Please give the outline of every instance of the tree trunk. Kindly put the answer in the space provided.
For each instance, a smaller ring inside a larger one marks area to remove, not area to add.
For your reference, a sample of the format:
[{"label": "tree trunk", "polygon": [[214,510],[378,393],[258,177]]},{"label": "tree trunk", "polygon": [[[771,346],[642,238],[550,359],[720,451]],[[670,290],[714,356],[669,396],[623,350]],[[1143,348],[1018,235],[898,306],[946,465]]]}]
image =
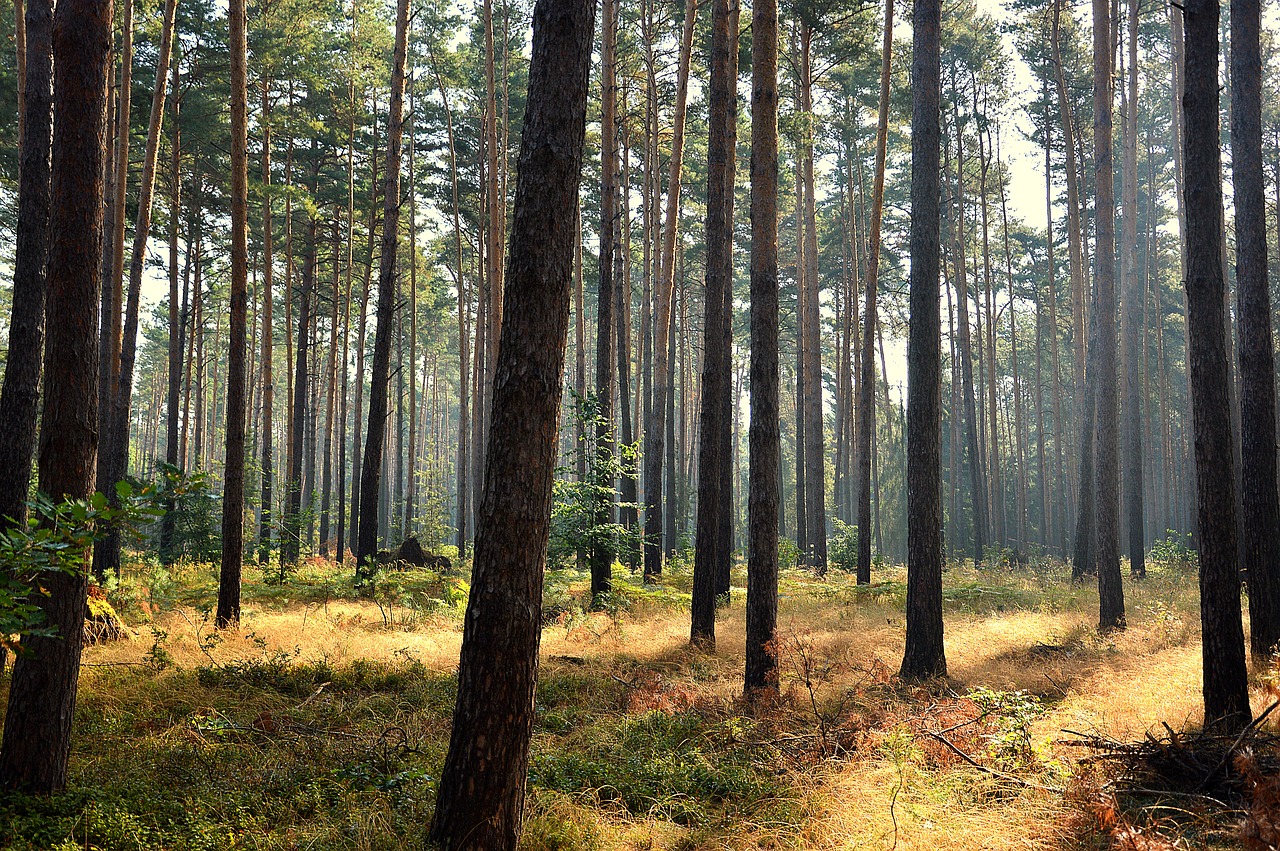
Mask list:
[{"label": "tree trunk", "polygon": [[1218,0],[1190,0],[1184,6],[1186,74],[1184,98],[1187,247],[1186,288],[1197,475],[1203,676],[1206,726],[1217,726],[1230,731],[1242,730],[1251,718],[1239,590],[1236,509],[1229,388],[1228,352],[1225,337],[1222,254],[1222,200],[1218,116]]},{"label": "tree trunk", "polygon": [[10,520],[20,528],[27,519],[26,504],[35,449],[44,335],[50,206],[50,152],[52,128],[52,42],[53,8],[51,0],[27,0],[24,16],[25,28],[24,51],[20,56],[24,73],[20,80],[23,87],[21,157],[12,302],[8,333],[8,350],[0,399],[0,525],[8,526]]},{"label": "tree trunk", "polygon": [[1100,630],[1125,628],[1124,598],[1119,562],[1119,459],[1117,355],[1113,162],[1112,155],[1111,19],[1108,0],[1093,0],[1094,36],[1094,101],[1095,231],[1095,308],[1092,312],[1097,318],[1097,357],[1095,374],[1088,379],[1094,390],[1096,408],[1094,481],[1096,490],[1093,555],[1098,575],[1100,603]]},{"label": "tree trunk", "polygon": [[263,237],[262,280],[263,295],[262,320],[262,373],[261,500],[258,559],[259,564],[265,568],[270,558],[273,516],[274,484],[274,381],[273,266],[274,262],[271,199],[271,136],[269,82],[264,78],[262,82],[262,110],[260,118],[262,138],[262,173],[263,193],[262,216]]},{"label": "tree trunk", "polygon": [[535,6],[528,96],[517,178],[508,281],[509,313],[499,351],[485,486],[480,507],[472,587],[466,615],[453,726],[429,838],[446,850],[512,851],[520,834],[533,716],[541,626],[541,597],[550,512],[576,229],[575,216],[584,143],[587,88],[594,27],[594,0],[539,0]]},{"label": "tree trunk", "polygon": [[[231,279],[226,403],[225,464],[222,516],[222,551],[216,625],[223,628],[239,623],[244,521],[244,483],[246,398],[245,363],[248,352],[247,339],[247,120],[246,17],[245,0],[230,0],[229,11],[231,90]],[[136,240],[131,268],[131,302],[135,268],[140,283],[142,255],[145,251],[145,236],[143,232],[140,245]],[[144,167],[144,201],[148,199],[146,171],[154,171],[153,145],[150,133],[147,145],[148,159]],[[163,86],[158,84],[152,112],[152,128],[158,129]],[[172,8],[177,0],[168,0],[167,18],[172,21]],[[167,60],[167,52],[162,46],[161,65]],[[140,212],[139,229],[147,217]]]},{"label": "tree trunk", "polygon": [[396,295],[396,264],[401,193],[400,178],[408,24],[408,0],[398,0],[389,112],[383,225],[382,229],[376,328],[370,387],[369,415],[362,467],[360,509],[356,555],[358,579],[369,580],[376,570],[375,556],[377,551],[379,498],[386,429],[390,358]]},{"label": "tree trunk", "polygon": [[878,277],[887,147],[888,117],[891,70],[894,0],[886,0],[876,141],[876,163],[873,183],[872,216],[867,253],[866,289],[860,362],[859,397],[856,413],[857,449],[857,514],[858,544],[857,580],[858,584],[869,584],[871,576],[871,439],[875,424],[874,330],[876,326]]},{"label": "tree trunk", "polygon": [[[52,50],[55,72],[49,228],[50,232],[47,308],[57,318],[45,340],[45,395],[40,432],[39,488],[55,500],[88,498],[93,491],[98,405],[96,384],[98,348],[97,329],[103,233],[103,181],[105,85],[111,23],[111,0],[60,0],[52,25]],[[13,671],[0,755],[0,788],[48,794],[65,787],[82,646],[82,626],[86,607],[87,575],[83,567],[89,553],[68,554],[67,571],[50,574],[44,584],[47,594],[36,598],[48,625],[59,632],[55,637],[31,637],[24,643],[31,652],[18,658]]]},{"label": "tree trunk", "polygon": [[1260,15],[1259,0],[1231,0],[1232,110],[1231,114],[1232,168],[1236,210],[1235,217],[1243,459],[1243,491],[1241,495],[1242,566],[1248,578],[1251,648],[1255,659],[1268,660],[1280,639],[1280,501],[1277,491],[1275,380],[1267,258],[1265,178],[1262,165]]},{"label": "tree trunk", "polygon": [[728,496],[723,493],[725,466],[729,464],[727,434],[731,428],[728,400],[731,392],[730,319],[728,308],[732,285],[732,160],[734,156],[735,82],[730,0],[713,0],[710,63],[707,216],[706,224],[707,246],[704,334],[699,437],[697,525],[692,598],[691,642],[705,648],[715,648],[715,602],[718,578],[727,568],[730,542],[725,539],[723,513],[729,511]]},{"label": "tree trunk", "polygon": [[913,13],[911,225],[910,230],[910,318],[909,323],[907,429],[908,571],[906,615],[906,647],[900,674],[907,679],[921,679],[945,675],[941,583],[943,561],[940,439],[941,387],[941,334],[939,308],[940,211],[939,149],[940,71],[940,29],[941,7],[939,0],[916,0]]},{"label": "tree trunk", "polygon": [[[179,291],[178,247],[181,219],[181,136],[179,120],[181,99],[179,90],[180,62],[176,57],[172,63],[172,84],[170,93],[172,129],[170,141],[171,146],[169,260],[169,294],[168,387],[166,417],[166,462],[175,468],[181,464],[179,408],[181,404],[183,365],[182,355],[186,321],[186,276],[181,297]],[[159,548],[161,561],[168,567],[176,561],[173,544],[176,527],[174,501],[166,500],[166,512],[162,519]],[[271,327],[269,305],[263,319],[267,328]],[[190,239],[187,241],[187,271],[190,264]],[[266,245],[270,247],[270,228],[266,227]],[[270,475],[270,464],[264,466],[264,479]],[[270,383],[268,371],[265,381],[268,388]],[[270,500],[265,498],[262,505],[269,506]],[[180,314],[179,302],[180,296],[183,300]],[[268,391],[264,390],[264,399],[269,397]],[[269,452],[270,440],[264,444]]]},{"label": "tree trunk", "polygon": [[778,9],[776,0],[755,0],[752,13],[751,216],[752,238],[751,261],[751,330],[748,531],[745,691],[778,689],[776,633],[777,618],[780,458],[778,331],[778,222],[777,87]]},{"label": "tree trunk", "polygon": [[1142,375],[1145,280],[1139,270],[1137,248],[1137,153],[1138,83],[1137,32],[1139,24],[1137,0],[1128,0],[1129,25],[1127,93],[1125,98],[1124,159],[1122,188],[1124,216],[1121,253],[1123,297],[1122,327],[1124,351],[1124,404],[1123,415],[1124,513],[1131,575],[1136,578],[1145,577],[1144,505],[1142,419],[1143,396]]}]

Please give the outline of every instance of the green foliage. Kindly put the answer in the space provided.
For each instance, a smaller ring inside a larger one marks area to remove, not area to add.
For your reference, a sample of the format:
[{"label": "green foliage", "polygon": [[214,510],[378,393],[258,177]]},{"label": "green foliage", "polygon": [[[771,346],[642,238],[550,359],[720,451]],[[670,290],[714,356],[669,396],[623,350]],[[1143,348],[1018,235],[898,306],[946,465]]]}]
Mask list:
[{"label": "green foliage", "polygon": [[832,565],[839,570],[851,572],[856,570],[858,558],[858,526],[847,524],[837,518],[833,520],[836,535],[828,543],[829,559]]},{"label": "green foliage", "polygon": [[788,538],[779,538],[779,570],[791,570],[797,568],[799,561],[799,551],[798,547],[794,541]]},{"label": "green foliage", "polygon": [[129,482],[119,482],[116,489],[119,505],[113,507],[102,493],[95,493],[89,500],[69,498],[56,502],[40,492],[29,503],[29,518],[25,526],[15,526],[0,531],[0,563],[10,568],[0,572],[0,646],[21,653],[21,645],[9,637],[14,634],[52,636],[55,629],[44,624],[37,597],[47,594],[41,581],[55,573],[77,573],[85,570],[92,546],[111,529],[134,530],[139,522],[158,515],[154,490],[144,488],[136,492]]},{"label": "green foliage", "polygon": [[[213,492],[208,474],[202,471],[185,472],[175,465],[157,461],[159,478],[155,486],[159,497],[172,513],[174,533],[168,549],[160,552],[160,559],[168,564],[183,558],[198,563],[217,562],[221,555],[221,498]],[[158,534],[159,526],[152,528],[153,534]]]},{"label": "green foliage", "polygon": [[1024,768],[1035,760],[1030,731],[1031,725],[1045,710],[1039,698],[1027,691],[1002,691],[980,687],[969,690],[967,696],[977,704],[986,716],[995,720],[994,731],[988,738],[989,754],[997,764],[1010,769]]},{"label": "green foliage", "polygon": [[576,563],[579,557],[597,547],[605,549],[624,561],[639,554],[643,535],[641,527],[630,528],[618,523],[600,521],[601,516],[612,514],[610,507],[640,508],[637,504],[620,502],[617,486],[619,479],[637,476],[640,458],[639,442],[616,444],[616,452],[602,452],[599,435],[603,432],[611,442],[610,422],[600,415],[600,404],[593,393],[581,398],[574,393],[574,418],[582,425],[583,438],[575,449],[575,459],[586,466],[585,479],[578,480],[573,465],[559,466],[553,488],[553,504],[547,566],[562,569]]},{"label": "green foliage", "polygon": [[536,753],[529,773],[532,786],[568,793],[591,791],[602,800],[616,802],[632,813],[668,818],[680,824],[695,825],[706,823],[709,805],[737,806],[749,811],[753,805],[784,793],[770,766],[757,760],[752,750],[724,729],[718,730],[696,712],[669,714],[652,710],[644,714],[619,718],[600,729],[591,742],[581,742],[577,748]]},{"label": "green foliage", "polygon": [[1149,561],[1153,564],[1167,569],[1184,572],[1193,572],[1198,569],[1198,553],[1192,546],[1192,540],[1190,531],[1184,536],[1180,536],[1173,530],[1166,530],[1166,537],[1153,543],[1148,555]]}]

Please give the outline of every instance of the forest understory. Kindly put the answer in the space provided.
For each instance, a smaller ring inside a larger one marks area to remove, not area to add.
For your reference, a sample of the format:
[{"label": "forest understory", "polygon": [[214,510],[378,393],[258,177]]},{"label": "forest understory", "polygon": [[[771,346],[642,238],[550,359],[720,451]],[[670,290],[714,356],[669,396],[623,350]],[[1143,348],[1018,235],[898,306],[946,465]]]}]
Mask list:
[{"label": "forest understory", "polygon": [[[1197,726],[1201,715],[1199,619],[1194,563],[1151,562],[1146,580],[1127,583],[1129,626],[1123,633],[1096,632],[1097,586],[1071,582],[1069,567],[1055,560],[950,566],[943,577],[949,678],[926,686],[906,686],[895,675],[903,644],[904,569],[885,565],[871,587],[838,570],[822,581],[797,568],[783,571],[779,606],[780,698],[751,707],[741,697],[745,569],[735,564],[731,602],[719,610],[719,650],[706,654],[688,645],[690,569],[678,559],[655,586],[615,565],[615,590],[604,611],[588,612],[589,574],[556,570],[548,579],[523,849],[860,848],[1253,848],[1240,838],[1242,814],[1176,791],[1166,798],[1119,793],[1067,731],[1125,742]],[[356,594],[347,570],[313,558],[285,580],[247,567],[240,632],[213,630],[217,568],[206,565],[130,566],[108,595],[131,637],[85,648],[68,789],[49,798],[7,797],[0,804],[0,847],[16,849],[421,848],[430,819],[454,703],[467,573],[384,572],[371,596]],[[1250,677],[1255,714],[1273,701],[1275,672],[1255,669]]]}]

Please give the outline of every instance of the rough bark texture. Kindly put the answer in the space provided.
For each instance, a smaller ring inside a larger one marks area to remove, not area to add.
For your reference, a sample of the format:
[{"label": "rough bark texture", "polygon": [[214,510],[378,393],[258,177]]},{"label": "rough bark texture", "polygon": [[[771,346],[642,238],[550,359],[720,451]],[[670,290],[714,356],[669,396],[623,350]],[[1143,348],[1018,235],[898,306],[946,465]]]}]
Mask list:
[{"label": "rough bark texture", "polygon": [[369,412],[360,485],[360,507],[356,556],[358,577],[370,578],[375,570],[384,447],[386,440],[391,343],[394,330],[396,291],[396,266],[401,188],[400,180],[408,25],[408,0],[398,0],[389,112],[383,223],[382,227],[375,337],[369,397]]},{"label": "rough bark texture", "polygon": [[724,401],[731,390],[730,353],[728,342],[728,293],[732,285],[731,168],[729,161],[733,154],[733,91],[730,22],[730,0],[712,0],[712,17],[710,102],[706,236],[707,249],[704,339],[699,438],[697,522],[692,601],[691,640],[696,644],[714,648],[716,580],[729,556],[728,542],[723,535],[723,512],[729,511],[727,495],[721,493],[723,466],[730,463],[723,436],[730,428],[730,411]]},{"label": "rough bark texture", "polygon": [[1143,510],[1144,506],[1142,401],[1143,331],[1146,320],[1144,306],[1146,281],[1138,265],[1137,238],[1137,169],[1138,71],[1137,32],[1139,23],[1138,0],[1129,0],[1128,65],[1126,83],[1124,136],[1122,249],[1121,253],[1123,294],[1122,327],[1124,357],[1123,458],[1124,516],[1125,536],[1130,563],[1130,574],[1136,578],[1145,577]]},{"label": "rough bark texture", "polygon": [[[246,395],[246,361],[248,353],[247,276],[247,97],[245,0],[230,0],[228,14],[229,19],[231,90],[231,274],[228,359],[226,393],[225,469],[222,508],[222,546],[216,624],[220,629],[239,623],[243,538]],[[162,94],[153,103],[152,125],[157,125]],[[134,265],[140,273],[140,245],[135,243]],[[162,47],[162,62],[168,60]],[[154,169],[153,162],[149,160],[147,168]],[[149,136],[148,153],[152,149]],[[170,9],[176,0],[169,0]]]},{"label": "rough bark texture", "polygon": [[1280,496],[1277,492],[1274,358],[1272,345],[1271,310],[1268,283],[1265,182],[1262,159],[1260,17],[1260,0],[1232,0],[1230,17],[1232,77],[1232,167],[1236,212],[1235,218],[1241,401],[1242,476],[1241,523],[1243,568],[1248,578],[1251,651],[1256,658],[1266,659],[1280,641]]},{"label": "rough bark texture", "polygon": [[778,171],[777,124],[778,0],[756,0],[752,8],[751,205],[751,328],[748,527],[745,690],[778,689],[776,637],[780,482],[779,364],[778,343]]},{"label": "rough bark texture", "polygon": [[26,520],[26,503],[35,446],[44,334],[50,205],[50,154],[52,123],[52,32],[53,10],[51,0],[27,0],[25,11],[25,65],[18,209],[13,284],[13,306],[9,327],[9,344],[0,399],[0,524],[7,524],[9,518],[20,524]]},{"label": "rough bark texture", "polygon": [[1099,583],[1101,630],[1125,627],[1125,610],[1119,560],[1119,459],[1115,252],[1115,218],[1112,145],[1112,52],[1110,4],[1107,0],[1093,0],[1094,45],[1094,140],[1096,209],[1095,240],[1095,306],[1092,314],[1097,320],[1097,354],[1095,375],[1088,380],[1094,389],[1096,407],[1094,480],[1096,489],[1093,552]]},{"label": "rough bark texture", "polygon": [[[98,423],[97,376],[98,340],[97,320],[103,230],[102,205],[106,66],[111,24],[111,0],[59,0],[51,34],[56,75],[51,170],[50,261],[48,271],[48,309],[58,317],[45,341],[45,402],[41,420],[40,488],[53,498],[86,498],[93,492]],[[50,793],[65,787],[82,643],[82,627],[86,606],[87,575],[80,563],[67,572],[50,575],[45,584],[48,594],[39,600],[48,624],[57,628],[57,637],[27,639],[30,654],[20,657],[14,666],[0,754],[0,788]],[[88,554],[77,553],[78,563]]]},{"label": "rough bark texture", "polygon": [[941,468],[941,337],[939,276],[940,250],[940,0],[915,0],[913,16],[912,87],[913,98],[910,251],[910,308],[908,358],[907,446],[908,521],[908,572],[906,614],[906,646],[900,674],[908,680],[946,675],[943,633],[941,573],[943,566]]},{"label": "rough bark texture", "polygon": [[1219,8],[1217,0],[1189,0],[1184,6],[1186,79],[1183,102],[1185,120],[1186,272],[1188,339],[1197,476],[1203,675],[1203,691],[1206,725],[1219,725],[1228,729],[1241,729],[1251,719],[1239,590],[1236,510],[1229,386],[1228,353],[1225,334],[1222,228],[1223,210],[1218,110],[1218,42]]},{"label": "rough bark texture", "polygon": [[471,593],[466,614],[453,728],[430,835],[446,851],[515,849],[521,827],[541,632],[541,596],[548,535],[573,264],[578,186],[583,154],[588,76],[594,29],[595,0],[539,0],[534,8],[529,90],[517,176],[507,295],[508,315],[499,349],[487,470],[478,520]]}]

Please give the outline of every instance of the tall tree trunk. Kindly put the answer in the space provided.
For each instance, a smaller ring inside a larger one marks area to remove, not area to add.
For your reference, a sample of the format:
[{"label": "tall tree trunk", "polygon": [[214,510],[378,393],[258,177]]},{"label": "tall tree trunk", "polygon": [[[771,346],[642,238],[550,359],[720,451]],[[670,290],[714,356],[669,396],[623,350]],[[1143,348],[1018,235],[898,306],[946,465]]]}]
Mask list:
[{"label": "tall tree trunk", "polygon": [[[169,294],[168,387],[166,417],[166,463],[175,468],[181,463],[179,436],[180,432],[179,411],[181,402],[183,367],[182,355],[186,321],[186,289],[184,277],[183,295],[179,294],[178,246],[181,223],[181,130],[179,122],[181,97],[179,91],[180,61],[175,57],[172,63],[172,83],[170,92],[172,129],[170,143],[171,149],[169,259]],[[168,499],[165,506],[166,511],[161,521],[160,558],[167,567],[177,559],[172,547],[177,526],[173,499]],[[190,263],[190,242],[188,238],[187,271]],[[266,245],[270,245],[270,229],[266,228]],[[264,476],[269,475],[270,465],[264,465]],[[179,302],[180,296],[183,300],[180,314]],[[270,319],[263,319],[269,328]],[[269,500],[264,500],[264,506],[269,505]]]},{"label": "tall tree trunk", "polygon": [[[618,161],[616,93],[616,68],[618,0],[603,0],[601,28],[601,179],[599,243],[599,284],[597,296],[597,334],[595,376],[595,444],[597,472],[591,476],[594,484],[603,488],[598,494],[592,522],[597,526],[609,523],[613,506],[612,491],[614,484],[612,477],[605,479],[600,471],[611,466],[614,452],[613,400],[614,392],[615,285],[616,218],[619,214],[616,185]],[[612,548],[598,541],[590,551],[592,605],[599,605],[602,596],[611,590]]]},{"label": "tall tree trunk", "polygon": [[1188,330],[1194,418],[1198,502],[1203,679],[1206,726],[1216,726],[1233,731],[1242,729],[1251,720],[1239,589],[1236,508],[1229,389],[1228,353],[1225,337],[1222,254],[1222,200],[1218,116],[1218,0],[1190,0],[1184,5],[1186,76],[1184,97],[1187,246],[1186,290],[1189,322]]},{"label": "tall tree trunk", "polygon": [[871,438],[875,425],[874,330],[876,326],[878,277],[887,147],[888,117],[891,70],[894,0],[886,0],[876,140],[876,164],[873,182],[872,217],[867,252],[866,289],[860,362],[859,397],[856,414],[858,482],[857,510],[858,546],[857,583],[869,584],[871,575]]},{"label": "tall tree trunk", "polygon": [[1096,401],[1094,482],[1096,490],[1093,556],[1098,574],[1101,629],[1125,628],[1125,610],[1119,559],[1119,460],[1115,256],[1113,161],[1112,154],[1112,50],[1110,10],[1108,0],[1093,0],[1094,46],[1094,144],[1096,231],[1095,238],[1095,308],[1093,313],[1097,318],[1097,347],[1096,374],[1090,378]]},{"label": "tall tree trunk", "polygon": [[[674,427],[666,421],[668,413],[668,398],[673,398],[671,350],[672,298],[676,283],[676,229],[680,221],[680,199],[681,173],[685,155],[685,112],[689,94],[689,68],[694,40],[694,25],[698,19],[698,0],[685,0],[685,25],[680,37],[680,59],[676,73],[676,102],[671,131],[671,172],[667,180],[667,209],[662,231],[662,248],[659,252],[659,276],[655,290],[657,298],[654,308],[653,422],[644,435],[645,526],[644,574],[651,578],[662,573],[663,546],[660,542],[663,533],[662,490],[663,457],[666,450],[667,431]],[[668,465],[667,475],[675,481],[676,471]],[[668,529],[667,533],[669,541],[674,532]]]},{"label": "tall tree trunk", "polygon": [[707,240],[706,286],[699,439],[697,525],[693,584],[691,642],[707,649],[715,646],[715,602],[718,578],[727,568],[729,542],[725,540],[723,513],[729,510],[726,494],[722,493],[724,466],[730,463],[725,436],[731,427],[728,400],[731,388],[728,305],[732,286],[732,158],[734,154],[734,86],[730,0],[712,0],[711,64],[706,236]]},{"label": "tall tree trunk", "polygon": [[[42,409],[39,488],[53,499],[87,499],[94,489],[94,456],[97,440],[97,329],[103,233],[103,119],[112,4],[109,0],[60,0],[53,22],[54,104],[51,170],[47,309],[57,318],[45,340],[45,401]],[[80,663],[87,588],[86,552],[68,553],[64,571],[50,573],[43,583],[47,593],[35,599],[56,636],[30,636],[24,643],[31,652],[19,657],[14,666],[0,752],[0,788],[40,793],[58,792],[65,786]]]},{"label": "tall tree trunk", "polygon": [[52,127],[52,46],[53,8],[51,0],[27,0],[24,14],[25,36],[20,57],[23,74],[19,80],[23,86],[21,156],[18,196],[18,216],[14,262],[12,305],[8,331],[8,350],[0,399],[0,524],[24,526],[27,514],[26,505],[35,449],[44,335],[50,211],[50,154]]},{"label": "tall tree trunk", "polygon": [[804,377],[803,412],[805,423],[805,470],[807,538],[810,567],[820,576],[825,574],[827,566],[827,528],[825,505],[824,419],[821,354],[820,284],[816,227],[812,105],[813,74],[811,56],[812,31],[807,23],[801,23],[801,111],[806,117],[801,162],[804,184],[805,246],[805,322],[803,327]]},{"label": "tall tree trunk", "polygon": [[281,550],[281,573],[282,577],[286,564],[297,563],[302,551],[302,527],[304,455],[304,437],[307,425],[308,391],[308,359],[311,300],[314,283],[316,262],[317,220],[309,215],[306,255],[300,289],[298,317],[298,336],[295,354],[293,389],[294,400],[289,435],[289,480]]},{"label": "tall tree trunk", "polygon": [[353,454],[351,480],[352,499],[351,504],[349,549],[354,553],[358,547],[358,533],[361,495],[360,488],[363,473],[361,449],[366,343],[368,314],[367,310],[371,285],[374,245],[377,238],[375,219],[378,186],[376,152],[376,147],[371,153],[370,199],[367,223],[368,239],[367,243],[360,303],[356,351],[356,381],[353,419],[354,427],[352,442]]},{"label": "tall tree trunk", "polygon": [[541,598],[564,364],[575,234],[575,215],[584,144],[587,89],[594,23],[594,0],[539,0],[535,6],[529,89],[517,178],[508,293],[509,314],[499,351],[485,486],[480,508],[472,587],[466,615],[453,726],[430,837],[445,850],[513,851],[520,833],[533,718],[541,624]]},{"label": "tall tree trunk", "polygon": [[1123,296],[1122,327],[1124,351],[1124,401],[1123,414],[1124,514],[1131,575],[1138,579],[1146,575],[1143,510],[1144,504],[1142,426],[1142,373],[1145,281],[1138,268],[1137,239],[1137,161],[1138,75],[1137,32],[1139,24],[1137,0],[1128,0],[1129,25],[1127,93],[1125,98],[1124,157],[1122,188],[1124,213],[1121,256]]},{"label": "tall tree trunk", "polygon": [[269,82],[265,77],[262,81],[262,110],[260,118],[262,138],[262,158],[261,169],[263,188],[262,219],[263,234],[262,281],[262,388],[261,487],[258,561],[264,568],[270,559],[273,516],[274,484],[274,370],[273,278],[274,266],[272,213],[271,207],[271,138]]},{"label": "tall tree trunk", "polygon": [[1265,180],[1262,162],[1260,8],[1259,0],[1232,0],[1230,9],[1232,110],[1231,115],[1232,167],[1236,213],[1235,217],[1243,459],[1243,485],[1241,497],[1242,566],[1248,578],[1252,654],[1257,659],[1268,659],[1280,640],[1280,499],[1277,490],[1275,379],[1267,259]]},{"label": "tall tree trunk", "polygon": [[376,569],[374,558],[377,550],[379,497],[386,430],[390,358],[396,295],[396,265],[401,193],[400,180],[408,25],[408,0],[398,0],[389,112],[384,207],[378,289],[377,318],[370,388],[369,415],[362,467],[360,509],[356,558],[358,579],[371,579]]},{"label": "tall tree trunk", "polygon": [[940,72],[940,29],[941,7],[939,0],[915,0],[913,16],[911,224],[910,229],[910,301],[907,418],[908,573],[906,615],[906,647],[900,674],[908,680],[946,675],[943,633],[941,578],[943,564],[940,438],[941,380],[941,337],[939,304],[940,212],[939,148]]},{"label": "tall tree trunk", "polygon": [[[225,465],[222,522],[222,553],[216,623],[220,629],[239,623],[244,521],[244,477],[246,416],[245,377],[247,347],[247,122],[246,15],[245,0],[229,0],[231,95],[231,280],[226,404]],[[145,251],[145,232],[141,244],[136,241],[131,266],[131,302],[135,267],[140,281],[141,256]],[[163,85],[158,84],[152,112],[152,130],[158,129]],[[147,144],[148,158],[143,171],[154,171],[153,145],[150,133]],[[171,21],[175,0],[168,0],[167,18]],[[145,214],[139,213],[139,229],[144,230]],[[148,201],[147,180],[144,175],[144,201]],[[161,65],[167,61],[167,52],[162,46]]]},{"label": "tall tree trunk", "polygon": [[751,207],[752,246],[751,253],[751,330],[748,533],[745,691],[778,689],[776,633],[777,610],[780,477],[779,371],[778,340],[778,220],[777,83],[778,17],[777,0],[756,0],[752,12]]}]

